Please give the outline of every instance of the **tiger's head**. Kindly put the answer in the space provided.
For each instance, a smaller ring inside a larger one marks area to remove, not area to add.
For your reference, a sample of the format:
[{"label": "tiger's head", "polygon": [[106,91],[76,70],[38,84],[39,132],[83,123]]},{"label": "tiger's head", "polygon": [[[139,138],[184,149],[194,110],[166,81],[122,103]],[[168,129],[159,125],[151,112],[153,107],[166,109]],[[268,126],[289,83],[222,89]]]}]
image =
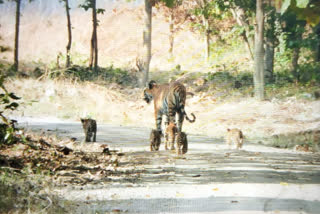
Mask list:
[{"label": "tiger's head", "polygon": [[148,83],[148,87],[145,88],[143,92],[143,100],[144,100],[148,103],[150,103],[153,99],[153,97],[152,92],[156,85],[157,85],[155,81],[153,80],[152,80]]}]

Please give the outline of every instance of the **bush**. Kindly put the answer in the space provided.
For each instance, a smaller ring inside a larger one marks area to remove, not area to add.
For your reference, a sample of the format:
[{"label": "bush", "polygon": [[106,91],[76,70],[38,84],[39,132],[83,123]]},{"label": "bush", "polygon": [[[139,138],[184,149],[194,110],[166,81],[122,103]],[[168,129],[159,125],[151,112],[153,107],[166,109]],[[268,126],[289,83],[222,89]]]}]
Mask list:
[{"label": "bush", "polygon": [[248,87],[253,86],[253,77],[252,73],[246,72],[242,72],[238,74],[230,74],[230,72],[229,72],[223,71],[225,72],[208,73],[208,80],[212,82],[221,86],[222,85],[230,85],[234,88]]},{"label": "bush", "polygon": [[118,68],[113,68],[113,66],[108,67],[104,68],[100,68],[95,72],[91,70],[91,69],[87,67],[83,67],[76,65],[75,65],[71,67],[63,70],[58,70],[50,72],[49,77],[53,79],[58,78],[64,78],[77,80],[84,81],[91,81],[102,80],[106,82],[114,82],[118,84],[125,85],[133,85],[137,83],[137,77],[125,70]]},{"label": "bush", "polygon": [[4,117],[4,111],[10,110],[12,111],[16,110],[19,105],[19,104],[14,101],[21,99],[18,97],[13,93],[9,93],[4,86],[4,78],[2,75],[0,78],[0,87],[1,91],[0,96],[0,103],[1,109],[0,114],[0,118],[2,121],[2,123],[0,123],[0,145],[4,143],[12,143],[14,140],[14,136],[15,128],[14,124],[15,122],[16,121],[8,119],[5,115]]},{"label": "bush", "polygon": [[320,81],[320,63],[319,62],[315,63],[306,63],[298,66],[298,82],[305,84],[312,83],[319,83]]},{"label": "bush", "polygon": [[218,72],[212,73],[208,73],[208,79],[209,81],[222,82],[228,82],[232,80],[233,78],[233,77],[229,72],[223,71],[225,72]]}]

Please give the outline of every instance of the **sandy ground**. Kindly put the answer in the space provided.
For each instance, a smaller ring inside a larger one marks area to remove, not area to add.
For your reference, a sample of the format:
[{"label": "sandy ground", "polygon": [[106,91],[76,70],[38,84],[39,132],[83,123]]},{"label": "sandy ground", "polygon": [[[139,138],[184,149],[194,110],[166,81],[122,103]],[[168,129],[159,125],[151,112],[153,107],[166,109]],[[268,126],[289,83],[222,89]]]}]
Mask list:
[{"label": "sandy ground", "polygon": [[[136,168],[136,177],[130,177],[111,176],[109,184],[95,183],[55,188],[53,191],[64,199],[72,201],[78,205],[71,212],[79,213],[214,213],[318,213],[320,209],[320,153],[305,153],[284,149],[273,148],[246,142],[243,149],[239,151],[228,148],[222,140],[210,137],[193,135],[188,135],[189,149],[187,154],[178,157],[175,153],[164,150],[163,143],[159,152],[150,152],[148,140],[150,129],[107,125],[98,125],[97,143],[87,143],[93,147],[97,144],[107,143],[111,149],[115,149],[124,153],[123,159],[119,159],[120,166],[128,161]],[[80,122],[68,122],[51,119],[50,124],[44,120],[36,120],[28,118],[20,119],[20,125],[36,131],[45,131],[63,138],[76,137],[80,142],[84,138]]]}]

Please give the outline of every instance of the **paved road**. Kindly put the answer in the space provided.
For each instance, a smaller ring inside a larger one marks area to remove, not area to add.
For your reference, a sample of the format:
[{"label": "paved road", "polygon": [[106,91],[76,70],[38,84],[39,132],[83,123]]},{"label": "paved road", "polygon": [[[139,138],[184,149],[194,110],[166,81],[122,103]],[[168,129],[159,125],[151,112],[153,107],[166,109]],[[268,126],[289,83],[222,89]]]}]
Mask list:
[{"label": "paved road", "polygon": [[[97,139],[98,143],[106,143],[112,148],[120,150],[131,160],[129,164],[138,166],[135,176],[121,177],[114,176],[108,184],[93,184],[77,187],[62,188],[56,191],[64,198],[78,203],[75,213],[192,213],[316,213],[320,213],[320,154],[299,153],[288,150],[268,147],[247,142],[242,150],[238,151],[227,148],[222,140],[210,138],[205,136],[188,136],[189,150],[187,154],[180,157],[169,151],[164,151],[163,144],[159,152],[149,152],[148,141],[150,129],[103,125],[99,125]],[[57,121],[53,122],[25,120],[20,124],[35,130],[41,130],[56,133],[61,136],[76,137],[80,140],[84,138],[80,123],[68,123]]]}]

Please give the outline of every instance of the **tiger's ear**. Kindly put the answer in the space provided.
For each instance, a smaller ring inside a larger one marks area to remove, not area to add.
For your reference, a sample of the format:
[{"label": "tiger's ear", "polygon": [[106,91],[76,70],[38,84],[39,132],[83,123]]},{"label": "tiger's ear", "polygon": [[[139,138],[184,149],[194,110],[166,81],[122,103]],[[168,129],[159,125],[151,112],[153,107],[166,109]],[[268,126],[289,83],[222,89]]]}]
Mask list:
[{"label": "tiger's ear", "polygon": [[151,80],[148,85],[149,89],[152,89],[156,84],[157,83],[153,80]]},{"label": "tiger's ear", "polygon": [[82,118],[80,118],[81,122],[84,122],[84,119]]}]

